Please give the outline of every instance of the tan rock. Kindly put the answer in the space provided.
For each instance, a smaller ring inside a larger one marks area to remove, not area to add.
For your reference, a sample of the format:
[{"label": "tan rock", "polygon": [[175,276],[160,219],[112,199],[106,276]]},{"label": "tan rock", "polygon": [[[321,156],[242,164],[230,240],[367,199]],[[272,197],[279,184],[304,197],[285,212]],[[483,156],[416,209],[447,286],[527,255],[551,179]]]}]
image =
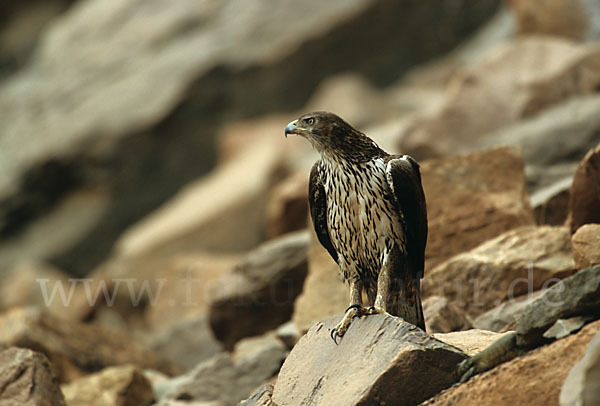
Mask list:
[{"label": "tan rock", "polygon": [[446,297],[436,296],[431,296],[422,301],[424,316],[428,333],[448,333],[455,331],[465,330],[469,328],[471,324],[464,313],[462,309],[458,307],[455,303],[450,302]]},{"label": "tan rock", "polygon": [[453,405],[457,406],[478,404],[482,406],[513,405],[558,405],[560,391],[562,384],[570,370],[583,355],[590,341],[600,329],[600,320],[585,327],[578,333],[534,350],[523,356],[514,359],[480,375],[476,379],[472,379],[458,386],[445,391],[425,403],[427,406],[446,405]]},{"label": "tan rock", "polygon": [[567,221],[571,228],[571,231],[574,232],[583,225],[589,223],[600,223],[600,143],[597,147],[589,151],[580,163],[575,173],[571,189],[569,205],[569,216]]},{"label": "tan rock", "polygon": [[570,371],[563,384],[560,394],[560,402],[561,406],[573,406],[577,405],[586,406],[591,406],[597,403],[600,398],[600,333],[597,333],[591,341],[583,356]]},{"label": "tan rock", "polygon": [[329,254],[318,241],[311,225],[310,229],[311,241],[308,257],[308,273],[302,291],[294,303],[294,310],[292,319],[301,333],[307,332],[315,322],[324,320],[347,308],[349,301],[349,287],[340,279],[338,267]]},{"label": "tan rock", "polygon": [[306,228],[309,222],[308,195],[308,173],[297,172],[284,180],[274,188],[270,197],[266,214],[267,220],[267,234],[269,238],[273,238],[289,232],[297,231]]},{"label": "tan rock", "polygon": [[441,264],[426,274],[422,284],[423,296],[437,295],[446,297],[470,316],[477,316],[509,299],[547,287],[559,280],[575,273],[575,268],[571,253],[570,234],[566,227],[530,226],[509,231],[492,240],[486,242],[468,252],[460,254]]},{"label": "tan rock", "polygon": [[272,384],[268,384],[261,387],[254,392],[249,398],[244,400],[245,401],[240,402],[239,406],[277,406],[272,402],[272,398],[274,387]]},{"label": "tan rock", "polygon": [[584,269],[600,263],[600,224],[585,224],[578,229],[572,237],[572,245],[574,261],[577,269]]},{"label": "tan rock", "polygon": [[579,40],[592,38],[598,34],[597,24],[594,20],[594,16],[600,12],[600,8],[596,2],[584,0],[506,0],[505,2],[510,6],[516,16],[519,32],[523,34],[550,34]]},{"label": "tan rock", "polygon": [[209,319],[211,327],[216,337],[230,350],[240,338],[258,335],[277,327],[291,318],[295,299],[302,290],[307,271],[307,260],[310,235],[305,231],[294,232],[268,242],[249,253],[236,267],[231,273],[225,275],[215,282],[210,301]]},{"label": "tan rock", "polygon": [[428,279],[428,271],[438,264],[454,255],[464,252],[506,231],[520,226],[534,224],[533,216],[525,190],[524,163],[520,154],[516,149],[502,148],[458,157],[422,162],[421,167],[424,191],[426,195],[429,227],[425,264],[426,268],[425,279]]},{"label": "tan rock", "polygon": [[482,135],[499,129],[541,111],[545,108],[574,96],[594,93],[600,81],[600,47],[593,45],[582,45],[558,38],[546,37],[525,37],[501,46],[476,65],[456,76],[448,88],[445,100],[436,112],[416,120],[402,141],[402,150],[420,158],[465,152],[471,150],[473,142]]},{"label": "tan rock", "polygon": [[105,368],[100,372],[82,378],[61,387],[69,406],[143,406],[150,405],[153,400],[152,388],[149,382],[141,371],[134,366],[128,365]]},{"label": "tan rock", "polygon": [[415,405],[454,383],[456,379],[455,367],[465,356],[462,352],[437,340],[411,324],[387,315],[374,315],[356,319],[337,346],[330,337],[330,331],[339,321],[341,314],[321,323],[316,323],[294,348],[286,359],[278,377],[272,399],[274,403],[280,406],[304,404],[337,405],[377,404],[404,405]]},{"label": "tan rock", "polygon": [[551,184],[551,185],[540,189],[531,195],[531,205],[534,211],[535,220],[538,225],[554,225],[556,226],[564,224],[568,214],[568,205],[570,193],[570,189],[572,182],[572,177],[569,176]]},{"label": "tan rock", "polygon": [[157,354],[141,347],[132,341],[131,337],[122,333],[97,326],[62,320],[34,309],[17,309],[4,313],[0,317],[0,347],[7,347],[14,346],[34,349],[46,355],[50,361],[54,372],[61,382],[68,382],[88,372],[96,371],[102,367],[128,363],[137,365],[142,368],[152,368],[170,374],[176,373],[181,370],[171,363],[164,360]]},{"label": "tan rock", "polygon": [[456,347],[469,356],[473,356],[486,348],[502,336],[502,334],[489,331],[476,329],[470,329],[470,330],[445,333],[441,333],[433,334],[433,337],[449,345]]},{"label": "tan rock", "polygon": [[0,404],[8,406],[66,406],[65,400],[61,391],[57,380],[53,374],[48,360],[43,354],[27,349],[13,347],[0,352],[0,393]]}]

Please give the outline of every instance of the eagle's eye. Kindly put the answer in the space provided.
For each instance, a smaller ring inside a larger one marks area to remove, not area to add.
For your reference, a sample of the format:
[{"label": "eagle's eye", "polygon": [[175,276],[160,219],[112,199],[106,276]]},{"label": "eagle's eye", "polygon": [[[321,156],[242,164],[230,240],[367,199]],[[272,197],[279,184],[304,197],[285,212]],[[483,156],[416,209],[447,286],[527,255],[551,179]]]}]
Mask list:
[{"label": "eagle's eye", "polygon": [[310,117],[311,118],[307,118],[306,121],[309,126],[312,126],[314,124],[315,120],[314,118]]}]

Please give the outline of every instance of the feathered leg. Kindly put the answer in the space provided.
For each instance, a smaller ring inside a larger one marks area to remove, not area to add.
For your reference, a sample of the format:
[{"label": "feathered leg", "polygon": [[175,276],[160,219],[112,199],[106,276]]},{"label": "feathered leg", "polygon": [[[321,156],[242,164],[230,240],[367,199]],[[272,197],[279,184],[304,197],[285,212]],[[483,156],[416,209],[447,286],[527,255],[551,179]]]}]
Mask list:
[{"label": "feathered leg", "polygon": [[353,318],[365,314],[365,310],[362,306],[362,283],[357,280],[350,281],[350,303],[343,318],[330,333],[332,338],[337,345],[336,339],[343,336],[349,328]]}]

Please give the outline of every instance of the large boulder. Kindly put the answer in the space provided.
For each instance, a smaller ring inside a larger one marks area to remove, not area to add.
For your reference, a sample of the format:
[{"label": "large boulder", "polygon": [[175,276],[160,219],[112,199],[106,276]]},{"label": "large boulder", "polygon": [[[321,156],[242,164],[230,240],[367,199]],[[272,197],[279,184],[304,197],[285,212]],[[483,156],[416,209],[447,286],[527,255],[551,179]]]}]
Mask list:
[{"label": "large boulder", "polygon": [[330,332],[343,316],[339,315],[324,322],[315,324],[293,349],[282,367],[275,385],[272,401],[279,406],[306,404],[331,405],[383,404],[404,405],[416,405],[454,383],[457,379],[455,367],[466,356],[460,351],[428,335],[413,325],[388,315],[375,315],[356,319],[338,344],[331,339]]},{"label": "large boulder", "polygon": [[296,298],[301,291],[307,272],[307,260],[309,241],[309,235],[305,230],[280,237],[262,245],[248,254],[231,273],[224,275],[215,283],[210,303],[209,318],[211,327],[216,337],[229,349],[241,338],[261,334],[277,327],[291,318]]},{"label": "large boulder", "polygon": [[0,404],[10,406],[66,406],[65,400],[59,386],[58,381],[53,374],[48,359],[42,354],[26,349],[13,347],[0,352]]},{"label": "large boulder", "polygon": [[566,227],[532,226],[509,231],[484,243],[470,251],[458,255],[439,265],[426,275],[422,283],[422,291],[424,296],[434,295],[447,297],[452,302],[463,308],[466,313],[473,317],[499,305],[503,302],[551,285],[575,272],[575,268],[571,253],[570,234]]},{"label": "large boulder", "polygon": [[427,402],[428,406],[448,405],[463,406],[476,404],[484,406],[509,405],[525,405],[534,404],[557,405],[562,385],[570,370],[579,360],[583,356],[590,341],[600,330],[600,320],[585,327],[578,333],[532,351],[525,355],[514,359],[480,375],[476,378],[443,392]]},{"label": "large boulder", "polygon": [[429,229],[425,258],[425,278],[428,279],[428,271],[444,260],[473,248],[489,239],[497,236],[504,232],[520,226],[535,224],[525,188],[524,163],[519,150],[508,148],[492,150],[474,153],[463,156],[425,161],[421,164],[422,179],[427,202]]}]

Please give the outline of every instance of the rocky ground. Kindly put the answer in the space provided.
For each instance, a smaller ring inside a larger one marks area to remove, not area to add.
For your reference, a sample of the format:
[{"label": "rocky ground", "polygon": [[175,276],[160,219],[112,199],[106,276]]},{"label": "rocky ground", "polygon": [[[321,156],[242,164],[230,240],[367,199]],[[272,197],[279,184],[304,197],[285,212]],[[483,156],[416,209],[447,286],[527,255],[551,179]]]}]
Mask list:
[{"label": "rocky ground", "polygon": [[[0,34],[0,405],[228,406],[233,405],[510,405],[527,404],[596,405],[600,398],[600,49],[599,5],[587,0],[537,0],[413,2],[363,0],[254,2],[114,0],[28,1],[9,10],[10,20]],[[427,332],[388,315],[358,318],[337,346],[329,333],[348,304],[348,288],[338,280],[336,265],[317,241],[307,218],[307,177],[316,154],[304,140],[283,137],[283,127],[301,113],[319,109],[333,110],[393,153],[410,153],[420,160],[428,207],[429,233],[422,290]],[[504,344],[498,364],[485,354]]]}]

